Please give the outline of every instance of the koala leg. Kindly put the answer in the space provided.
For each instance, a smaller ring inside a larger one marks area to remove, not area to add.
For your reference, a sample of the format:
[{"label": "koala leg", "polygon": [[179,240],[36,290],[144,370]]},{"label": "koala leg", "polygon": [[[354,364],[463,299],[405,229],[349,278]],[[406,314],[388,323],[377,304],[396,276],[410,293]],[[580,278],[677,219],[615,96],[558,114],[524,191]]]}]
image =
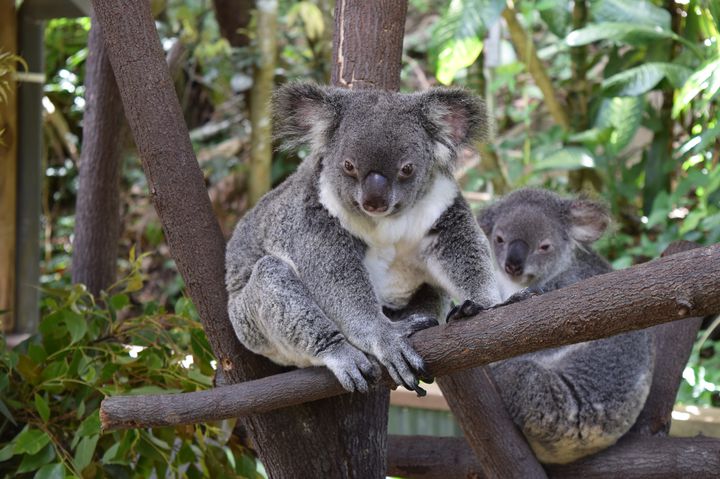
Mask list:
[{"label": "koala leg", "polygon": [[539,460],[545,463],[562,463],[569,462],[590,452],[579,453],[575,449],[582,444],[582,435],[580,415],[577,393],[572,389],[571,384],[555,372],[528,359],[519,358],[492,364],[492,372],[501,394],[504,403],[515,423],[519,426]]},{"label": "koala leg", "polygon": [[300,366],[323,365],[331,370],[346,390],[367,392],[370,383],[378,379],[380,372],[378,366],[369,360],[363,352],[351,345],[315,302],[305,286],[288,263],[274,256],[265,256],[255,264],[250,279],[242,290],[230,294],[228,312],[238,338],[251,351],[265,356],[279,364]]}]

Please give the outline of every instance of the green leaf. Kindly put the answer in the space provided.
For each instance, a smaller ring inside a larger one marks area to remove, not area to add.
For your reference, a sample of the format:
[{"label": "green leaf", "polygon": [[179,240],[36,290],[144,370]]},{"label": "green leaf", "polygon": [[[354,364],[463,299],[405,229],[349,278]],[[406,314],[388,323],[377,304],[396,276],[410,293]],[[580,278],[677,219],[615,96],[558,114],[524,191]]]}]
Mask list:
[{"label": "green leaf", "polygon": [[77,446],[74,461],[76,467],[79,471],[83,470],[91,463],[99,437],[99,435],[85,436]]},{"label": "green leaf", "polygon": [[84,336],[87,331],[87,325],[86,320],[82,316],[70,311],[67,311],[64,317],[65,323],[71,336],[71,343],[75,343],[80,340]]},{"label": "green leaf", "polygon": [[483,44],[482,40],[488,28],[499,19],[506,2],[502,0],[452,0],[446,12],[433,29],[430,46],[430,52],[436,60],[436,76],[441,83],[450,84],[458,71],[471,65],[481,53]]},{"label": "green leaf", "polygon": [[602,40],[608,40],[635,45],[644,44],[658,40],[671,39],[685,43],[688,41],[670,31],[666,30],[659,26],[652,26],[636,24],[622,23],[609,23],[595,24],[573,31],[565,38],[565,42],[572,47],[585,45]]},{"label": "green leaf", "polygon": [[13,416],[8,408],[4,402],[0,398],[0,413],[8,419],[13,425],[17,426],[17,424]]},{"label": "green leaf", "polygon": [[610,91],[616,96],[639,96],[651,90],[664,78],[668,78],[669,81],[675,85],[682,85],[692,72],[688,69],[681,66],[668,63],[646,63],[619,73],[605,80],[602,84],[603,88]]},{"label": "green leaf", "polygon": [[14,454],[14,449],[15,445],[14,442],[10,442],[1,449],[0,450],[0,463],[4,462],[10,459]]},{"label": "green leaf", "polygon": [[51,444],[47,444],[39,453],[32,455],[24,455],[20,464],[15,474],[20,474],[34,471],[44,465],[49,463],[54,460],[56,456],[54,446]]},{"label": "green leaf", "polygon": [[50,442],[50,437],[43,431],[26,426],[14,439],[15,446],[14,449],[14,454],[30,454],[32,455],[37,453]]},{"label": "green leaf", "polygon": [[593,156],[586,148],[580,147],[566,147],[549,155],[536,163],[533,168],[535,172],[551,170],[574,170],[582,168],[592,168],[596,165]]},{"label": "green leaf", "polygon": [[695,97],[702,93],[702,97],[706,102],[711,100],[717,94],[720,89],[720,58],[716,58],[702,66],[701,68],[690,76],[676,96],[676,100],[674,104],[672,113],[673,117],[677,117],[681,111],[685,109]]},{"label": "green leaf", "polygon": [[323,14],[319,7],[310,1],[300,1],[291,7],[286,16],[286,20],[289,25],[294,24],[299,17],[304,24],[306,37],[311,41],[320,39],[324,30]]},{"label": "green leaf", "polygon": [[62,463],[58,463],[46,465],[39,469],[35,475],[34,479],[65,479],[65,469]]},{"label": "green leaf", "polygon": [[541,0],[535,7],[539,12],[541,18],[546,24],[552,33],[561,38],[565,37],[571,21],[571,16],[569,4],[566,0]]},{"label": "green leaf", "polygon": [[620,151],[626,147],[635,135],[641,123],[645,105],[643,97],[613,97],[615,98],[603,100],[594,127],[602,129],[609,128],[613,128],[609,139],[606,145],[606,153],[611,157],[617,155]]},{"label": "green leaf", "polygon": [[36,393],[34,398],[34,402],[37,410],[40,416],[44,422],[48,422],[50,415],[50,411],[49,407],[47,403],[43,397]]},{"label": "green leaf", "polygon": [[99,415],[99,410],[96,410],[83,420],[75,434],[74,438],[71,444],[71,447],[75,448],[75,446],[82,437],[90,436],[99,434],[101,430],[101,425]]},{"label": "green leaf", "polygon": [[113,309],[117,311],[121,310],[129,304],[129,299],[128,295],[124,294],[116,294],[111,297],[109,301]]},{"label": "green leaf", "polygon": [[704,129],[699,135],[694,135],[677,149],[676,154],[681,160],[689,155],[700,153],[705,151],[713,144],[720,134],[720,121],[717,121],[712,127]]},{"label": "green leaf", "polygon": [[670,30],[671,26],[671,16],[669,12],[662,8],[658,7],[648,0],[633,0],[631,3],[626,0],[598,0],[591,3],[591,14],[593,19],[597,22],[615,22],[653,26],[658,26],[666,30]]}]

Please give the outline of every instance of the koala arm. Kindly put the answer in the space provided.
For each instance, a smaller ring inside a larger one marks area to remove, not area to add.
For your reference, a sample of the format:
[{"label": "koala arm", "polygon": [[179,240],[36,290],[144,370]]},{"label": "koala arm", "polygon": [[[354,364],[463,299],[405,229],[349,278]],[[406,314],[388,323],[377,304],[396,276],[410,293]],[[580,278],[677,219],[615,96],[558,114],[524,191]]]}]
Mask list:
[{"label": "koala arm", "polygon": [[467,203],[459,195],[455,201],[436,222],[431,231],[433,238],[425,252],[428,267],[436,283],[451,296],[459,300],[470,300],[485,308],[489,307],[500,302],[500,295],[493,269],[493,262],[488,241],[475,220]]},{"label": "koala arm", "polygon": [[414,390],[418,389],[418,376],[425,374],[423,359],[414,351],[407,340],[407,336],[423,326],[422,320],[393,322],[383,314],[382,309],[363,263],[365,247],[361,241],[353,237],[322,209],[317,209],[306,216],[309,231],[303,244],[296,244],[297,251],[292,254],[300,278],[319,306],[335,324],[349,342],[357,348],[376,357],[387,370],[396,383]]}]

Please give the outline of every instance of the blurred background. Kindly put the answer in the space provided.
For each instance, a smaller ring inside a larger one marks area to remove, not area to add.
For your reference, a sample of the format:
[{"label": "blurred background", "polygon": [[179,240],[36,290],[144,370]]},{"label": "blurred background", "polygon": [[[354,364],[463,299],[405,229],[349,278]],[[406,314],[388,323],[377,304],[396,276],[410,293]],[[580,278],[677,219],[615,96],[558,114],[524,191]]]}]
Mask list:
[{"label": "blurred background", "polygon": [[[465,87],[485,97],[493,123],[491,140],[466,153],[457,178],[473,208],[521,186],[546,187],[562,193],[583,192],[608,203],[615,223],[597,248],[619,269],[658,257],[671,241],[684,238],[705,245],[720,241],[720,2],[709,0],[524,0],[515,4],[501,0],[410,0],[405,30],[401,91],[417,91],[440,85]],[[0,435],[0,472],[19,476],[62,471],[85,477],[201,477],[209,471],[253,477],[261,471],[239,440],[230,438],[231,425],[187,427],[176,448],[177,432],[129,431],[99,437],[96,411],[103,393],[195,390],[211,385],[214,365],[209,347],[166,245],[161,225],[150,201],[142,167],[127,127],[117,130],[122,156],[120,197],[121,221],[115,286],[94,297],[71,279],[78,175],[83,146],[83,126],[90,17],[47,18],[42,25],[44,71],[38,72],[0,48],[0,107],[11,90],[12,71],[17,67],[19,79],[37,72],[45,74],[38,138],[42,156],[39,237],[24,238],[39,256],[42,343],[25,342],[13,350],[4,347],[0,356],[0,411],[4,420]],[[253,0],[152,0],[153,11],[191,137],[216,214],[226,235],[256,199],[247,186],[249,177],[266,174],[275,186],[296,168],[303,155],[255,149],[252,131],[261,120],[248,105],[267,99],[274,86],[293,80],[330,81],[334,0],[265,2],[272,7],[258,13]],[[690,406],[720,406],[720,335],[708,320],[686,368],[678,402]],[[270,162],[250,161],[253,155],[270,155]],[[10,18],[0,16],[0,31]],[[18,433],[27,444],[17,447]]]}]

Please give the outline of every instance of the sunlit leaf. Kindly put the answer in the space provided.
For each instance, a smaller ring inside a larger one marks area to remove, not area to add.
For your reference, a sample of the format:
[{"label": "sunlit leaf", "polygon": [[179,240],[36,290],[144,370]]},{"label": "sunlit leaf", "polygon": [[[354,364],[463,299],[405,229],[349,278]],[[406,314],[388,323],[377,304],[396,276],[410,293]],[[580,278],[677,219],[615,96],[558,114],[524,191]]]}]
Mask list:
[{"label": "sunlit leaf", "polygon": [[596,0],[591,3],[591,14],[593,19],[597,22],[615,22],[633,24],[639,24],[653,26],[658,26],[666,30],[671,29],[671,16],[668,11],[655,5],[650,0],[634,0],[630,2],[626,0]]},{"label": "sunlit leaf", "polygon": [[707,102],[716,95],[720,89],[720,58],[716,58],[706,64],[690,76],[676,96],[676,100],[673,106],[672,117],[677,117],[690,103],[692,100],[702,93],[702,98]]},{"label": "sunlit leaf", "polygon": [[309,1],[300,1],[293,5],[288,12],[286,19],[288,24],[293,25],[299,17],[304,24],[306,37],[310,40],[315,40],[320,39],[324,31],[324,24],[322,11],[313,3]]},{"label": "sunlit leaf", "polygon": [[635,135],[640,125],[642,118],[645,104],[643,97],[615,97],[603,101],[596,119],[594,127],[602,129],[613,128],[606,146],[606,151],[610,156],[614,156],[627,146]]},{"label": "sunlit leaf", "polygon": [[48,435],[43,431],[26,426],[14,439],[14,454],[36,454],[49,443],[50,439]]},{"label": "sunlit leaf", "polygon": [[638,24],[622,23],[609,23],[593,24],[572,32],[565,38],[565,42],[571,47],[580,46],[603,40],[608,40],[635,45],[642,45],[659,40],[671,39],[683,43],[697,55],[700,56],[699,49],[692,43],[669,30],[664,29],[660,26],[654,26]]},{"label": "sunlit leaf", "polygon": [[595,161],[590,151],[582,147],[565,147],[551,154],[537,162],[534,167],[534,171],[539,172],[549,170],[574,170],[582,168],[593,168],[595,165]]},{"label": "sunlit leaf", "polygon": [[603,88],[610,91],[616,96],[636,96],[644,94],[654,88],[663,78],[667,78],[674,85],[682,85],[692,72],[688,69],[682,66],[669,63],[646,63],[636,67],[626,70],[607,79],[602,83]]},{"label": "sunlit leaf", "polygon": [[33,479],[65,479],[65,467],[60,463],[54,463],[56,464],[51,464],[41,467],[35,475]]},{"label": "sunlit leaf", "polygon": [[50,411],[49,407],[47,403],[43,397],[36,393],[34,399],[35,406],[38,413],[44,422],[47,422],[50,416]]}]

